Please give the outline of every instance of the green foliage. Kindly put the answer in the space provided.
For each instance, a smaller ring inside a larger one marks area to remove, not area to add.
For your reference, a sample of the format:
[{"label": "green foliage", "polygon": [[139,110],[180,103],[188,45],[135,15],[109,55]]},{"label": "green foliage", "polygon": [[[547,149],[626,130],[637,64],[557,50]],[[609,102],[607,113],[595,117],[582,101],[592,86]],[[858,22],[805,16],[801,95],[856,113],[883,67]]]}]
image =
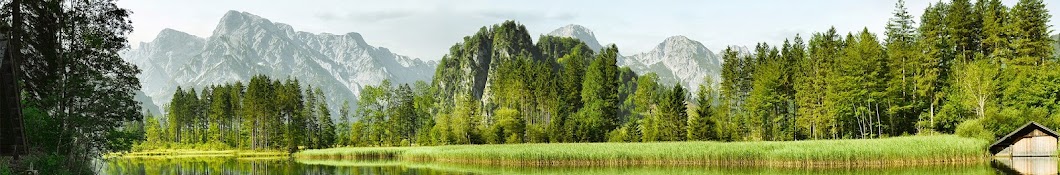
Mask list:
[{"label": "green foliage", "polygon": [[1010,31],[1010,37],[1011,46],[1014,52],[1011,58],[1006,63],[1018,66],[1042,66],[1056,61],[1053,57],[1051,46],[1054,41],[1049,36],[1050,31],[1048,23],[1051,17],[1042,0],[1021,0],[1009,11],[1009,21],[1005,21]]},{"label": "green foliage", "polygon": [[716,93],[712,85],[713,81],[708,78],[704,81],[704,84],[699,85],[699,88],[696,94],[695,102],[699,105],[694,110],[693,116],[689,114],[687,132],[688,140],[715,140],[719,139],[718,133],[719,133],[715,112],[714,103],[716,97]]},{"label": "green foliage", "polygon": [[132,31],[132,25],[129,19],[130,11],[119,7],[112,1],[21,1],[17,9],[11,1],[5,1],[0,16],[7,17],[0,27],[0,31],[10,37],[7,50],[19,50],[8,55],[19,60],[16,71],[16,84],[20,85],[20,98],[16,103],[22,103],[26,139],[33,158],[21,161],[34,163],[45,170],[40,174],[89,174],[93,172],[91,162],[106,152],[128,150],[130,143],[140,135],[130,130],[142,117],[140,105],[134,99],[134,92],[141,90],[137,76],[142,70],[120,57],[119,52],[128,46],[126,35]]},{"label": "green foliage", "polygon": [[922,102],[914,99],[923,98],[914,93],[916,89],[916,84],[914,80],[919,76],[916,73],[921,67],[919,56],[919,51],[916,44],[918,37],[916,33],[915,23],[912,16],[907,12],[904,1],[899,1],[896,5],[894,15],[889,21],[885,33],[886,57],[889,71],[888,72],[889,79],[886,90],[888,97],[885,101],[893,105],[888,105],[886,123],[889,127],[885,128],[885,134],[893,136],[914,133],[917,131],[915,125],[918,116],[924,105]]},{"label": "green foliage", "polygon": [[3,161],[5,162],[0,162],[0,175],[13,175],[14,173],[10,166],[8,165],[7,161]]},{"label": "green foliage", "polygon": [[[979,118],[989,132],[995,134],[1006,132],[1028,121],[1037,121],[1051,125],[1059,120],[1053,118],[1058,105],[1055,101],[1057,92],[1053,53],[1042,44],[1054,42],[1046,34],[1048,15],[1039,0],[1020,1],[1011,9],[997,1],[987,0],[972,4],[966,0],[956,0],[949,3],[935,3],[926,8],[918,27],[901,0],[896,4],[894,13],[887,26],[886,37],[881,44],[875,35],[865,30],[842,37],[834,28],[814,35],[804,49],[800,36],[796,36],[794,44],[785,41],[779,52],[765,44],[759,44],[750,55],[742,55],[729,48],[721,54],[724,61],[721,71],[719,109],[725,109],[714,116],[725,116],[725,120],[717,120],[721,132],[736,133],[737,140],[769,140],[884,137],[925,132],[953,133],[965,120]],[[663,122],[649,117],[644,120],[646,138],[656,137],[654,123]]]},{"label": "green foliage", "polygon": [[665,91],[659,106],[659,114],[655,119],[655,125],[657,132],[656,138],[651,140],[666,141],[682,141],[687,138],[686,127],[688,119],[687,112],[687,108],[685,103],[686,93],[681,85],[675,84],[673,88]]},{"label": "green foliage", "polygon": [[452,144],[479,144],[484,143],[482,137],[482,133],[480,130],[482,116],[478,113],[480,107],[478,101],[472,101],[466,97],[460,98],[462,99],[454,109],[453,113],[450,117],[453,137]]},{"label": "green foliage", "polygon": [[616,59],[618,52],[616,47],[614,45],[602,51],[591,63],[586,71],[582,87],[581,100],[586,106],[579,111],[579,118],[574,118],[575,126],[579,128],[574,135],[575,140],[583,142],[595,142],[604,141],[604,136],[611,130],[618,126],[619,119],[617,113],[619,103],[618,94],[618,69],[616,65]]},{"label": "green foliage", "polygon": [[639,142],[643,139],[639,130],[640,126],[638,121],[629,121],[617,128],[608,133],[607,136],[608,142]]},{"label": "green foliage", "polygon": [[499,108],[495,114],[498,119],[499,136],[505,140],[501,143],[521,143],[525,142],[526,129],[525,122],[520,114],[517,110],[506,108]]},{"label": "green foliage", "polygon": [[163,133],[163,129],[159,121],[159,119],[149,113],[145,117],[145,128],[146,136],[144,141],[148,143],[160,143],[166,141],[164,137],[165,133]]},{"label": "green foliage", "polygon": [[983,124],[983,119],[978,118],[974,119],[967,120],[958,125],[955,133],[960,136],[965,137],[975,138],[989,141],[994,139],[994,133],[986,129]]},{"label": "green foliage", "polygon": [[333,146],[335,144],[336,134],[336,129],[332,120],[332,116],[326,102],[327,102],[326,98],[323,94],[323,91],[318,87],[315,91],[318,97],[317,108],[318,113],[316,121],[318,122],[318,129],[317,133],[319,134],[318,143],[316,146],[318,148],[325,148]]},{"label": "green foliage", "polygon": [[[215,150],[226,149],[265,149],[297,151],[301,147],[318,148],[331,147],[336,139],[335,127],[323,93],[318,89],[314,92],[309,85],[305,91],[297,80],[289,79],[281,82],[262,75],[253,76],[246,89],[241,82],[209,86],[201,91],[201,95],[196,93],[194,89],[184,90],[180,87],[167,107],[167,115],[163,116],[146,115],[143,124],[132,123],[126,133],[143,133],[142,136],[125,134],[127,136],[137,137],[143,141],[131,147],[135,150],[142,150],[180,148]],[[142,129],[131,129],[138,125],[142,125]]]},{"label": "green foliage", "polygon": [[368,146],[367,144],[369,143],[367,139],[368,127],[365,123],[361,121],[357,121],[350,125],[350,130],[348,131],[350,136],[350,140],[349,141],[351,146]]},{"label": "green foliage", "polygon": [[352,124],[349,119],[350,115],[350,106],[348,100],[344,100],[343,104],[339,110],[339,117],[340,121],[336,125],[336,137],[335,141],[337,145],[344,146],[352,145],[353,143],[351,139],[351,126]]},{"label": "green foliage", "polygon": [[450,116],[444,113],[439,113],[435,118],[435,124],[430,131],[430,135],[432,139],[431,141],[433,145],[446,145],[450,144],[455,143],[455,138],[453,134],[454,133],[451,128],[452,124],[452,120]]},{"label": "green foliage", "polygon": [[656,73],[648,73],[637,78],[637,85],[636,90],[633,95],[634,106],[635,106],[633,115],[638,116],[652,116],[657,111],[655,108],[659,98],[658,91],[659,93],[658,83],[657,83],[659,79]]},{"label": "green foliage", "polygon": [[52,153],[47,153],[45,154],[35,155],[27,158],[23,161],[33,165],[36,169],[39,174],[67,175],[70,174],[92,174],[94,171],[93,167],[72,167],[64,163],[70,157],[63,155],[59,155]]}]

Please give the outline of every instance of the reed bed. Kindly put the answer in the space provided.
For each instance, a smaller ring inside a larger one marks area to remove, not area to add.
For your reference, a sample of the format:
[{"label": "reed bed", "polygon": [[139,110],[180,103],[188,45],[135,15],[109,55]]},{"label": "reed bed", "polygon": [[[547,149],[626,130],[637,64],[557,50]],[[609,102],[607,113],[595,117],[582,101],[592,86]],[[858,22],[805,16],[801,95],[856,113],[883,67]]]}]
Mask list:
[{"label": "reed bed", "polygon": [[429,162],[442,162],[491,165],[534,166],[601,166],[624,165],[698,165],[807,167],[820,166],[896,166],[911,165],[977,163],[984,161],[989,157],[985,150],[988,141],[951,135],[936,135],[934,136],[911,136],[876,139],[821,140],[803,141],[712,142],[708,141],[636,143],[552,143],[530,144],[474,145],[460,145],[421,147],[402,147],[336,148],[316,150],[309,150],[297,153],[293,156],[299,159],[346,159],[363,160],[382,159]]}]

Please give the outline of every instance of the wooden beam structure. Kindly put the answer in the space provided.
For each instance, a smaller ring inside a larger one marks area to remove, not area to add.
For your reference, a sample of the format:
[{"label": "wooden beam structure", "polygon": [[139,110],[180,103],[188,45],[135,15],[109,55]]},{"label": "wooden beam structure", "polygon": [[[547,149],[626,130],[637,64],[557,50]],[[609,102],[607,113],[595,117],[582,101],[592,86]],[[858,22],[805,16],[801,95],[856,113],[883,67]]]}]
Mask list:
[{"label": "wooden beam structure", "polygon": [[21,48],[21,34],[22,24],[21,5],[20,0],[13,0],[12,3],[12,29],[9,37],[0,35],[0,61],[0,80],[0,156],[10,156],[16,159],[28,152],[28,146],[25,135],[21,102],[21,91],[18,79],[21,74],[20,68]]}]

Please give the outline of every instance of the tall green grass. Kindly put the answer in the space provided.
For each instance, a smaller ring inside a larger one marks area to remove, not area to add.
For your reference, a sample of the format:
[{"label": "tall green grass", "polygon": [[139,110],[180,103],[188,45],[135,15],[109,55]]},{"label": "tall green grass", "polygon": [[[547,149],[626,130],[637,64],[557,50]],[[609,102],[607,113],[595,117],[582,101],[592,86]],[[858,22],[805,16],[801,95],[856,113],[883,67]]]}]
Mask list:
[{"label": "tall green grass", "polygon": [[485,145],[460,145],[425,147],[339,148],[304,151],[293,155],[300,159],[357,159],[388,158],[412,161],[425,161],[501,165],[632,165],[648,164],[669,165],[758,165],[781,166],[833,166],[837,165],[878,166],[980,162],[989,156],[984,150],[988,141],[951,135],[937,135],[935,136],[912,136],[874,139],[792,141],[722,142],[666,142],[644,143],[564,143]]},{"label": "tall green grass", "polygon": [[[358,161],[336,160],[297,160],[298,163],[315,166],[326,166],[338,169],[351,168],[362,169],[378,169],[385,172],[392,167],[405,170],[409,170],[423,174],[511,174],[540,175],[565,174],[575,175],[586,174],[628,174],[632,175],[653,174],[667,175],[672,174],[723,174],[727,175],[740,174],[794,174],[817,175],[834,174],[839,175],[862,174],[882,175],[889,174],[992,174],[993,170],[986,162],[978,163],[954,165],[910,166],[853,167],[728,167],[706,166],[637,165],[627,166],[579,166],[575,167],[567,166],[540,167],[534,166],[500,166],[421,162],[387,161]],[[444,173],[430,173],[432,172],[446,172]]]}]

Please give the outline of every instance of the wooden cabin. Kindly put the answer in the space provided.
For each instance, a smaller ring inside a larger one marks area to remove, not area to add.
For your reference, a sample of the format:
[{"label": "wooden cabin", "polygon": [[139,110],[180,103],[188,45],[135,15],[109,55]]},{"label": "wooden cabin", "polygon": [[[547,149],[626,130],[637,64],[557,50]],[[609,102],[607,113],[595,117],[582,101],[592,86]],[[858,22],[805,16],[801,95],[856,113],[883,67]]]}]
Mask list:
[{"label": "wooden cabin", "polygon": [[1058,134],[1052,130],[1035,122],[1029,122],[1016,130],[1001,138],[989,147],[989,151],[996,157],[1051,157],[1057,155],[1057,150]]}]

